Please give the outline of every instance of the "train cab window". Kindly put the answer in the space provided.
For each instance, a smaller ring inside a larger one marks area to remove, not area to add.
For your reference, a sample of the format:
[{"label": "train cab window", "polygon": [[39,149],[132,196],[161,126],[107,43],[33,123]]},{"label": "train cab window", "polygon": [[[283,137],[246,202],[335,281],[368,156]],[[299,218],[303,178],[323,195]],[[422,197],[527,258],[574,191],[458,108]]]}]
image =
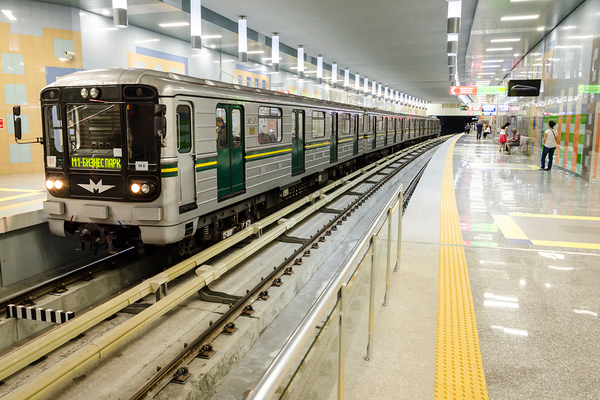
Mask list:
[{"label": "train cab window", "polygon": [[340,132],[341,135],[346,135],[350,134],[350,123],[351,119],[350,114],[342,114],[341,117],[342,122]]},{"label": "train cab window", "polygon": [[216,126],[217,148],[220,149],[226,149],[228,145],[227,128],[227,111],[223,108],[216,108]]},{"label": "train cab window", "polygon": [[282,138],[282,130],[283,120],[281,108],[269,107],[259,107],[259,132],[258,139],[260,144],[265,144],[281,142]]},{"label": "train cab window", "polygon": [[191,116],[190,107],[186,105],[178,105],[176,110],[177,120],[177,129],[178,151],[180,153],[187,153],[191,151]]},{"label": "train cab window", "polygon": [[158,167],[159,161],[158,136],[154,130],[154,126],[153,122],[154,116],[154,104],[148,103],[127,104],[126,109],[127,149],[128,155],[128,165],[129,169],[155,171]]},{"label": "train cab window", "polygon": [[[105,103],[98,104],[66,104],[66,126],[69,144],[69,151],[71,168],[93,169],[118,169],[122,167],[120,160],[122,156],[122,144],[123,128],[121,124],[121,106],[117,104]],[[148,130],[152,135],[153,106],[148,118]]]},{"label": "train cab window", "polygon": [[313,138],[317,138],[324,137],[325,133],[325,113],[321,111],[313,111],[311,115],[312,119],[312,134]]},{"label": "train cab window", "polygon": [[64,151],[63,142],[63,122],[59,107],[55,105],[53,106],[47,106],[43,108],[44,129],[46,152],[46,166],[50,168],[62,168],[63,166]]}]

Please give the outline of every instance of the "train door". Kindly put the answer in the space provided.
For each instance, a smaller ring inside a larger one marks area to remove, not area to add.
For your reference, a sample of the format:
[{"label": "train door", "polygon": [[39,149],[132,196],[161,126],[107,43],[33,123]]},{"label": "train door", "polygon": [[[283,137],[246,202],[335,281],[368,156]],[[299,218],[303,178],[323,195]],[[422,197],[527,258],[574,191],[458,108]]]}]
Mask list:
[{"label": "train door", "polygon": [[305,111],[299,110],[292,110],[292,130],[293,128],[292,137],[292,175],[303,173],[305,170]]},{"label": "train door", "polygon": [[331,113],[331,127],[330,150],[330,162],[336,162],[338,159],[338,113]]},{"label": "train door", "polygon": [[372,143],[372,149],[375,149],[376,147],[377,133],[378,128],[377,125],[377,116],[371,116],[372,120],[372,131],[371,133],[373,134]]},{"label": "train door", "polygon": [[244,111],[242,106],[236,105],[232,105],[218,104],[216,110],[216,121],[217,129],[216,133],[217,145],[217,178],[218,198],[237,195],[245,191],[244,136]]},{"label": "train door", "polygon": [[387,146],[388,142],[387,134],[390,121],[391,120],[387,117],[385,117],[383,122],[384,126],[384,146]]},{"label": "train door", "polygon": [[197,208],[196,199],[196,187],[195,158],[192,113],[192,107],[190,103],[178,104],[176,111],[177,139],[178,157],[179,194],[179,212],[180,214]]},{"label": "train door", "polygon": [[354,125],[352,135],[353,133],[353,155],[357,155],[358,153],[359,142],[358,138],[359,136],[359,132],[361,129],[362,125],[362,121],[359,115],[355,115],[354,118]]}]

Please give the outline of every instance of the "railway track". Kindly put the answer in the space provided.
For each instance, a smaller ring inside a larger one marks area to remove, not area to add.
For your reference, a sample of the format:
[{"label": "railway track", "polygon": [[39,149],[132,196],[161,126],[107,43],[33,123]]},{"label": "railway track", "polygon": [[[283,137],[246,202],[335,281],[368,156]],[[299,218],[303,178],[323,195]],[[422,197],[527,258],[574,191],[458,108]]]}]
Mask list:
[{"label": "railway track", "polygon": [[302,263],[302,258],[309,256],[311,248],[315,248],[351,216],[353,212],[378,190],[395,174],[417,157],[441,142],[432,140],[413,149],[411,158],[406,151],[358,171],[258,222],[241,232],[156,276],[120,295],[109,305],[103,305],[85,318],[77,318],[49,333],[51,337],[41,343],[35,343],[10,357],[0,358],[0,379],[12,374],[34,360],[116,312],[151,293],[166,289],[166,284],[199,266],[196,272],[197,277],[182,284],[164,298],[124,323],[125,327],[115,332],[111,331],[98,340],[94,340],[94,351],[85,346],[70,357],[70,368],[65,371],[64,366],[57,365],[44,372],[36,379],[9,393],[6,398],[38,398],[48,394],[72,377],[77,375],[83,368],[118,346],[130,335],[139,331],[208,284],[224,274],[249,255],[257,251],[261,247],[253,242],[237,250],[211,266],[202,265],[226,248],[255,236],[262,243],[274,240],[292,227],[348,191],[351,186],[368,181],[368,177],[398,162],[393,172],[374,185],[369,191],[349,205],[309,240],[304,243],[284,262],[263,279],[262,283],[251,290],[175,358],[159,370],[132,398],[151,397],[173,379],[185,380],[186,364],[199,355],[211,353],[210,344],[221,334],[235,329],[235,319],[242,315],[251,313],[253,303],[268,296],[269,287],[276,285]]}]

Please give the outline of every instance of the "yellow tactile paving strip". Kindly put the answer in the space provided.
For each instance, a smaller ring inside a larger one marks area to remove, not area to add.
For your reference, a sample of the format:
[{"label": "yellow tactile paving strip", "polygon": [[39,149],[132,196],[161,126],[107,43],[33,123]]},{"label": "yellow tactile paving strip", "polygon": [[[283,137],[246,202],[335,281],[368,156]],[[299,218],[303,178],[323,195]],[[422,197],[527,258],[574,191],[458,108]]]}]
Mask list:
[{"label": "yellow tactile paving strip", "polygon": [[438,307],[436,341],[435,382],[434,394],[436,399],[488,399],[487,390],[479,345],[478,335],[463,244],[455,195],[452,159],[454,146],[458,138],[451,144],[446,157],[443,176],[441,198],[441,216]]}]

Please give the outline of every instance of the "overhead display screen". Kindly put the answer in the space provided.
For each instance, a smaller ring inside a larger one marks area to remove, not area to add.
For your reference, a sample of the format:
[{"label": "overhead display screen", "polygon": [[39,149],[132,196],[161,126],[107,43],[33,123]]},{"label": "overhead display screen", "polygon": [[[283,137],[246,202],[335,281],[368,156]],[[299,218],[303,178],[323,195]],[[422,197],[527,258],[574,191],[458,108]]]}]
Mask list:
[{"label": "overhead display screen", "polygon": [[522,96],[538,96],[540,92],[541,79],[533,79],[529,80],[510,80],[508,83],[508,91],[507,96],[511,97]]}]

